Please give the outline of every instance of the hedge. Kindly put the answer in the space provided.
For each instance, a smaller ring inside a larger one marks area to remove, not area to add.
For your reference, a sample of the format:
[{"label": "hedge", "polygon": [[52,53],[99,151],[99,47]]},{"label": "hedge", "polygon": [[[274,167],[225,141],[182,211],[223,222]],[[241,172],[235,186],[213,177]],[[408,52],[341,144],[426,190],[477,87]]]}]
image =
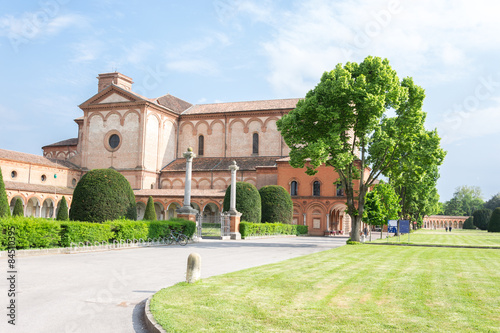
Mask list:
[{"label": "hedge", "polygon": [[144,239],[144,240],[168,236],[172,230],[176,230],[185,234],[191,239],[196,230],[196,223],[179,218],[174,219],[167,221],[144,221],[122,220],[108,221],[105,223],[81,222],[73,221],[60,221],[48,219],[28,217],[9,217],[0,219],[0,250],[4,250],[8,248],[8,237],[11,226],[15,228],[16,249],[43,248],[56,247],[60,246],[65,247],[70,247],[72,243],[76,244],[89,242],[91,243],[107,241],[111,243],[113,240],[128,239]]},{"label": "hedge", "polygon": [[111,225],[107,224],[94,223],[90,222],[82,222],[68,221],[66,222],[60,222],[61,228],[61,245],[64,247],[70,247],[72,243],[77,243],[82,242],[84,243],[89,242],[93,245],[95,241],[99,242],[108,241],[114,237],[114,233],[111,229]]},{"label": "hedge", "polygon": [[270,235],[300,235],[308,233],[308,227],[301,225],[296,225],[277,223],[253,223],[245,221],[240,222],[239,230],[242,238],[251,236]]},{"label": "hedge", "polygon": [[37,218],[16,216],[0,219],[0,249],[3,250],[7,249],[8,245],[8,239],[9,233],[12,227],[15,228],[14,232],[16,245],[16,249],[42,248],[57,247],[61,240],[61,227],[59,223],[55,221]]}]

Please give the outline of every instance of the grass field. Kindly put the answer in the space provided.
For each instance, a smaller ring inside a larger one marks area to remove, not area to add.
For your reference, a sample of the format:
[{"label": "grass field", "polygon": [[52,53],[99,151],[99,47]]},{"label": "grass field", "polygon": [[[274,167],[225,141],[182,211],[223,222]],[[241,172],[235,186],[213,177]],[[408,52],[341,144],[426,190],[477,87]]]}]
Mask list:
[{"label": "grass field", "polygon": [[500,250],[379,246],[362,245],[344,247],[273,264],[206,279],[191,285],[184,283],[161,290],[151,300],[151,311],[158,322],[169,332],[500,332]]},{"label": "grass field", "polygon": [[[500,248],[500,233],[488,233],[487,231],[477,230],[465,230],[455,229],[451,232],[447,232],[442,229],[440,230],[425,230],[421,229],[410,234],[409,239],[410,244],[448,245],[480,246],[483,247],[496,247]],[[381,239],[373,241],[374,243],[408,243],[408,234],[399,237],[399,242],[398,241],[398,237],[390,237],[387,239]]]}]

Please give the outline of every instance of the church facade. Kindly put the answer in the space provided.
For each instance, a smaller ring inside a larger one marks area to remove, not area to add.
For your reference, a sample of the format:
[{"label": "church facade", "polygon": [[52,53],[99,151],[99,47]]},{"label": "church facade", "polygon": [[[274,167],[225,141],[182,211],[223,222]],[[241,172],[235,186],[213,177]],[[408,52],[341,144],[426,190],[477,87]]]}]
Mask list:
[{"label": "church facade", "polygon": [[291,193],[294,206],[293,223],[307,225],[311,235],[322,235],[330,231],[350,232],[350,218],[345,212],[345,199],[341,187],[335,185],[338,175],[330,168],[321,167],[315,176],[307,176],[304,169],[293,169],[288,162],[289,149],[277,129],[276,121],[294,108],[299,99],[288,99],[194,105],[169,94],[156,98],[147,98],[134,92],[132,79],[119,72],[98,75],[98,92],[79,106],[84,115],[74,120],[78,126],[77,137],[42,147],[43,157],[0,149],[0,164],[12,208],[17,198],[22,199],[27,216],[54,217],[63,194],[70,203],[74,187],[85,172],[98,168],[114,168],[126,177],[134,190],[138,204],[138,217],[142,217],[148,197],[153,196],[158,219],[166,219],[176,216],[176,209],[181,207],[184,193],[185,161],[182,154],[191,146],[196,155],[193,164],[191,201],[194,208],[207,216],[221,213],[225,190],[230,183],[229,166],[234,160],[240,168],[237,176],[239,181],[246,181],[260,188],[266,185],[281,185]]}]

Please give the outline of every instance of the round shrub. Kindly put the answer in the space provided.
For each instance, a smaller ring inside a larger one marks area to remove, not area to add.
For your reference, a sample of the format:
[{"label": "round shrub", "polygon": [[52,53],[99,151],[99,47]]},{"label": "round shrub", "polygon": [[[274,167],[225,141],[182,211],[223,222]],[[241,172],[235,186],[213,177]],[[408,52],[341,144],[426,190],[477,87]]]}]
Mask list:
[{"label": "round shrub", "polygon": [[473,219],[474,225],[478,228],[482,230],[486,230],[487,229],[491,214],[491,210],[487,209],[480,209],[473,212]]},{"label": "round shrub", "polygon": [[476,228],[473,222],[473,218],[472,216],[470,217],[465,221],[463,225],[463,229],[476,229]]},{"label": "round shrub", "polygon": [[270,222],[291,223],[293,216],[293,203],[290,195],[284,187],[277,185],[269,185],[261,188],[259,192],[261,199],[262,215],[261,220],[264,222]]},{"label": "round shrub", "polygon": [[11,215],[10,212],[10,207],[8,201],[7,194],[5,189],[5,185],[3,181],[3,175],[2,177],[1,167],[0,170],[0,218],[4,217],[8,217]]},{"label": "round shrub", "polygon": [[85,174],[78,183],[74,191],[69,217],[72,220],[94,222],[100,222],[124,218],[135,220],[137,219],[137,215],[135,197],[130,184],[123,175],[112,169],[94,169]]},{"label": "round shrub", "polygon": [[[236,182],[236,210],[242,214],[241,221],[245,220],[249,222],[257,223],[261,222],[261,200],[259,192],[255,186],[249,183],[245,182]],[[230,200],[231,186],[229,186],[226,191],[224,199],[223,208],[224,211],[228,211],[230,208]]]},{"label": "round shrub", "polygon": [[151,195],[148,199],[146,207],[145,212],[143,219],[144,220],[156,221],[157,219],[156,210],[155,212],[154,202],[152,197]]},{"label": "round shrub", "polygon": [[67,202],[65,198],[65,196],[63,196],[61,201],[59,209],[57,213],[56,220],[63,221],[67,220],[69,219]]},{"label": "round shrub", "polygon": [[487,227],[488,232],[500,232],[500,206],[493,211],[488,224],[488,229]]},{"label": "round shrub", "polygon": [[12,216],[24,216],[24,211],[23,204],[21,199],[17,198],[16,200],[12,214]]}]

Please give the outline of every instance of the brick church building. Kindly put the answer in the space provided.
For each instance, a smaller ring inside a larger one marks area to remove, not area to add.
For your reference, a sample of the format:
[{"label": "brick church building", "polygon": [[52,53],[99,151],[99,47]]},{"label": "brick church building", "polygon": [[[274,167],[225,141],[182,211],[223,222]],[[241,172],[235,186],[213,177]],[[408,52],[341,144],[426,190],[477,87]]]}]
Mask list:
[{"label": "brick church building", "polygon": [[226,188],[230,183],[229,166],[234,160],[240,168],[237,175],[239,180],[251,183],[258,188],[268,185],[281,185],[290,192],[294,206],[293,223],[308,225],[310,235],[321,235],[330,230],[350,232],[350,218],[345,212],[345,199],[341,188],[334,184],[338,176],[332,168],[321,167],[315,176],[307,176],[304,169],[293,169],[288,162],[289,149],[277,129],[276,121],[294,108],[299,99],[287,99],[194,105],[169,94],[156,98],[148,98],[135,93],[132,88],[132,79],[120,73],[115,72],[98,75],[98,92],[80,105],[83,115],[75,120],[78,126],[77,137],[43,146],[43,157],[0,149],[0,163],[11,208],[17,198],[22,199],[26,216],[55,217],[62,195],[71,203],[73,189],[85,171],[98,168],[114,168],[126,177],[134,190],[138,204],[138,218],[142,217],[148,197],[153,196],[158,219],[168,219],[176,215],[176,209],[182,207],[186,163],[182,154],[191,146],[196,155],[193,164],[191,201],[194,208],[206,215],[220,214]]}]

